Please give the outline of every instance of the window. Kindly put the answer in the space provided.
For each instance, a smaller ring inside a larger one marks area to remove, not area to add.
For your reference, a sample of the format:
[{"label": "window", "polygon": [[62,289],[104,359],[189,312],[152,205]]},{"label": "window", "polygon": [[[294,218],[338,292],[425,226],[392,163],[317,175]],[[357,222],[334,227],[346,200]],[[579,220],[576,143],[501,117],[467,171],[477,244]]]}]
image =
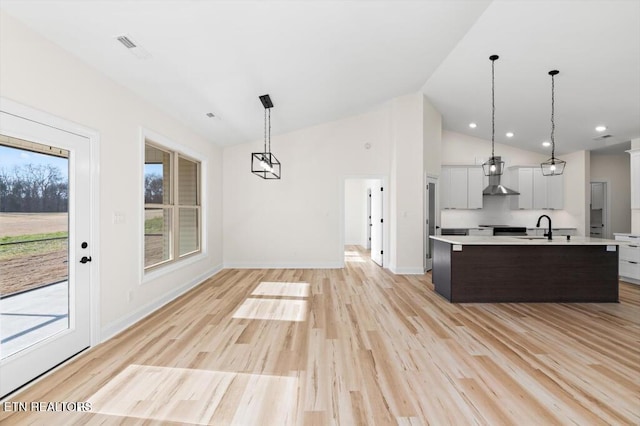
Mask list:
[{"label": "window", "polygon": [[145,208],[144,217],[144,264],[145,270],[181,259],[201,251],[201,233],[200,162],[145,140],[144,189]]}]

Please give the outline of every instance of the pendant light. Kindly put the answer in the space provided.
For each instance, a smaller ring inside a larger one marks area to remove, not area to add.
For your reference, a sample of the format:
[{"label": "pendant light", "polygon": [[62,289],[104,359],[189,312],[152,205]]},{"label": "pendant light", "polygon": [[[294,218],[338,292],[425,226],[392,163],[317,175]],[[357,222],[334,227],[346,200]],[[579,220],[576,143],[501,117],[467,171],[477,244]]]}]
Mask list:
[{"label": "pendant light", "polygon": [[551,176],[564,174],[563,173],[566,163],[565,161],[555,158],[555,145],[554,134],[555,130],[554,111],[554,105],[555,101],[554,94],[555,90],[554,77],[560,72],[557,70],[552,70],[547,74],[551,75],[552,82],[551,99],[551,139],[552,155],[550,159],[540,164],[543,176]]},{"label": "pendant light", "polygon": [[489,176],[503,175],[504,163],[500,157],[496,157],[494,152],[495,124],[495,77],[494,67],[495,61],[500,57],[497,55],[491,55],[489,58],[492,64],[492,129],[491,140],[492,150],[491,157],[486,162],[482,164],[484,175]]},{"label": "pendant light", "polygon": [[264,179],[281,179],[281,164],[275,156],[271,153],[270,140],[271,127],[270,118],[270,109],[274,106],[268,94],[267,94],[259,97],[265,111],[264,126],[264,147],[263,152],[255,152],[251,154],[251,172],[256,175]]}]

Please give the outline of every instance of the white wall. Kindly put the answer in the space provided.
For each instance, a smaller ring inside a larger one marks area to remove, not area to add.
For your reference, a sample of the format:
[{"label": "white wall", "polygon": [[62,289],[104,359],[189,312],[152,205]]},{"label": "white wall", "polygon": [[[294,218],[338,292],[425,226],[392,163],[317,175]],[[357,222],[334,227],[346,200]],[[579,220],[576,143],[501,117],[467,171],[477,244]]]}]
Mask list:
[{"label": "white wall", "polygon": [[591,155],[590,162],[590,182],[607,182],[607,190],[609,198],[609,208],[610,226],[608,238],[613,237],[612,233],[629,233],[631,229],[630,183],[630,163],[628,154],[624,153],[620,155]]},{"label": "white wall", "polygon": [[423,273],[424,245],[423,215],[424,203],[423,177],[424,173],[423,156],[424,143],[423,112],[424,97],[422,93],[416,93],[392,99],[392,157],[390,205],[391,232],[390,237],[391,247],[395,248],[391,253],[389,269],[395,273]]},{"label": "white wall", "polygon": [[[577,228],[580,236],[585,234],[585,217],[583,200],[576,198],[576,189],[584,196],[584,164],[580,165],[580,161],[576,160],[578,164],[572,164],[567,158],[563,157],[568,163],[565,172],[565,209],[556,211],[548,210],[511,210],[509,204],[509,197],[491,196],[483,196],[483,208],[479,210],[441,210],[440,227],[475,227],[482,224],[505,224],[519,226],[534,227],[538,218],[542,214],[547,214],[552,218],[553,226],[558,227]],[[482,164],[491,154],[491,142],[486,140],[448,131],[442,131],[442,165],[459,165]],[[548,159],[548,155],[540,154],[506,145],[495,143],[495,154],[501,156],[506,168],[514,166],[536,166]],[[502,176],[501,183],[509,188],[509,174],[507,170]]]},{"label": "white wall", "polygon": [[[262,150],[262,141],[226,147],[223,153],[223,168],[224,264],[228,267],[339,267],[343,265],[344,255],[342,233],[344,228],[344,178],[388,177],[390,170],[390,105],[384,105],[377,110],[356,116],[307,128],[286,134],[272,135],[272,151],[282,163],[282,179],[270,181],[261,179],[250,173],[250,153]],[[260,127],[263,117],[257,115],[255,124]],[[277,115],[279,110],[288,106],[277,106],[272,113]]]},{"label": "white wall", "polygon": [[[100,268],[100,290],[101,324],[104,337],[123,328],[175,294],[179,286],[192,285],[196,281],[212,274],[222,264],[221,223],[221,151],[211,143],[105,76],[4,13],[0,11],[0,87],[2,96],[95,130],[100,134],[99,171],[100,176],[99,211],[101,220],[99,250],[100,256],[91,266]],[[206,212],[207,231],[205,235],[208,252],[201,259],[141,285],[143,259],[141,251],[142,221],[142,193],[141,172],[143,163],[140,134],[141,126],[157,133],[188,148],[205,158],[209,172],[204,196],[210,205]],[[115,225],[112,220],[115,211],[124,214],[124,223]]]},{"label": "white wall", "polygon": [[590,226],[590,151],[578,151],[567,155],[560,157],[567,162],[564,172],[564,182],[565,186],[564,197],[565,212],[575,221],[578,235],[585,236],[589,236]]},{"label": "white wall", "polygon": [[439,176],[441,171],[442,157],[442,116],[430,103],[425,96],[423,99],[423,152],[424,158],[423,162],[424,172],[429,175],[434,176]]}]

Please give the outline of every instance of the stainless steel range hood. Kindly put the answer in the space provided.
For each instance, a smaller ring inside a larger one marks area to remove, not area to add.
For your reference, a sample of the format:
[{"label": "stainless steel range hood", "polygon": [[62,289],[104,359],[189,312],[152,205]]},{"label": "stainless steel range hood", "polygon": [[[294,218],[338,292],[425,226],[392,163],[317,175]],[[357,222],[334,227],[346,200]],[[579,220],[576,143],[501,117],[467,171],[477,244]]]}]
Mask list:
[{"label": "stainless steel range hood", "polygon": [[[489,184],[483,191],[483,195],[495,195],[499,196],[514,195],[520,195],[520,193],[504,186],[500,182],[501,174],[496,175],[489,175]],[[496,156],[496,160],[499,162],[501,158]]]}]

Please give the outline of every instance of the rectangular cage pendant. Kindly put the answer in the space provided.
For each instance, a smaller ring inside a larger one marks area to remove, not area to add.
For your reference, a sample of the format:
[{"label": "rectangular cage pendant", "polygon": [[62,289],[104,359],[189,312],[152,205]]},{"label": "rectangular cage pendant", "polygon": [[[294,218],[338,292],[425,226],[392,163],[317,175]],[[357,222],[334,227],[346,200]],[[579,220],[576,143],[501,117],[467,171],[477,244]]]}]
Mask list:
[{"label": "rectangular cage pendant", "polygon": [[275,156],[270,152],[251,153],[251,172],[256,175],[264,179],[281,179],[281,164]]}]

